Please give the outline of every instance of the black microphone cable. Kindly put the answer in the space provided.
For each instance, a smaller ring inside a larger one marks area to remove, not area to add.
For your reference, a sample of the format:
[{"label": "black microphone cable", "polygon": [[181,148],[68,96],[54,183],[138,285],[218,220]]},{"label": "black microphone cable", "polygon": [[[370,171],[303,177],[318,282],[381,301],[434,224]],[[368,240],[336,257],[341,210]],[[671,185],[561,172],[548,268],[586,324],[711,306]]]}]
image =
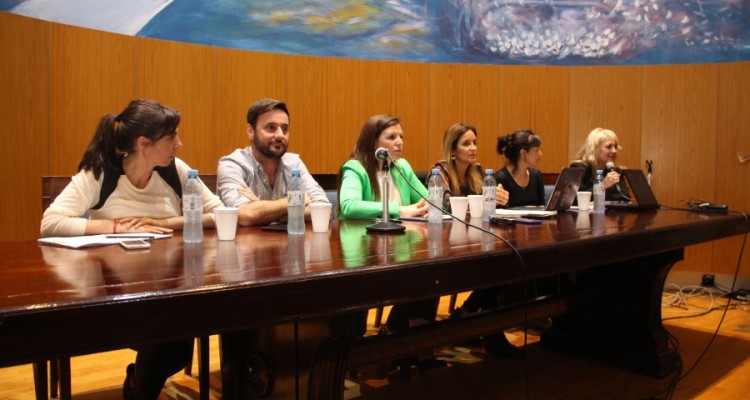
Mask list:
[{"label": "black microphone cable", "polygon": [[[716,338],[732,302],[732,298],[729,297],[719,322],[709,342],[703,351],[693,364],[679,379],[680,381],[690,374],[704,357]],[[730,290],[730,293],[735,292],[740,267],[744,254],[744,249],[746,245],[748,233],[747,232],[743,235],[743,239],[737,263]],[[736,211],[732,213],[742,215],[746,225],[748,222],[748,217],[745,213]]]},{"label": "black microphone cable", "polygon": [[[693,364],[686,372],[682,373],[683,369],[682,361],[680,363],[678,373],[671,383],[668,388],[657,393],[646,399],[653,399],[662,394],[666,394],[666,399],[671,399],[676,389],[677,385],[691,373],[692,373],[705,356],[717,337],[732,302],[732,298],[729,297],[727,303],[723,308],[722,315],[709,341]],[[748,233],[746,232],[743,236],[742,243],[729,294],[735,291],[740,268],[744,254],[744,249],[746,245]],[[664,328],[664,330],[670,338],[670,343],[678,350],[677,338]],[[731,213],[742,216],[746,225],[748,222],[748,217],[745,213],[737,211],[731,211]],[[687,209],[675,208],[669,207],[676,210],[695,211],[692,209]],[[664,321],[674,318],[666,318],[661,321]]]},{"label": "black microphone cable", "polygon": [[[527,271],[524,259],[516,247],[511,244],[508,240],[498,235],[491,231],[472,224],[461,219],[449,212],[443,210],[442,205],[438,206],[432,202],[418,191],[406,177],[401,169],[388,153],[387,157],[392,161],[392,166],[396,169],[403,179],[409,186],[414,191],[431,206],[439,209],[446,214],[450,216],[453,220],[458,221],[469,227],[477,229],[494,237],[504,242],[513,252],[519,261],[521,270],[524,292],[524,321],[523,325],[524,329],[524,345],[522,351],[524,355],[524,362],[526,399],[530,399],[530,393],[529,362],[526,354],[526,350],[528,343],[528,294]],[[499,333],[504,334],[504,330]]]}]

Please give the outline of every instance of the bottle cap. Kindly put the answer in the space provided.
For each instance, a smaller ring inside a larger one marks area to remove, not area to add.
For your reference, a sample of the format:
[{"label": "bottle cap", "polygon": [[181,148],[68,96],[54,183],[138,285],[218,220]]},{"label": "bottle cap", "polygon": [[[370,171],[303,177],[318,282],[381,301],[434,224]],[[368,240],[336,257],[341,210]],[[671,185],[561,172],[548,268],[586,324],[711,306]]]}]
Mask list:
[{"label": "bottle cap", "polygon": [[493,169],[489,168],[485,170],[485,175],[492,175],[494,173]]},{"label": "bottle cap", "polygon": [[597,175],[603,175],[603,170],[598,170],[596,171]]},{"label": "bottle cap", "polygon": [[431,172],[432,175],[439,175],[439,169],[437,168],[433,168]]},{"label": "bottle cap", "polygon": [[294,177],[294,176],[299,177],[300,175],[300,170],[298,169],[292,169],[291,172],[291,176]]},{"label": "bottle cap", "polygon": [[196,169],[192,169],[188,171],[188,178],[197,178],[198,176],[198,170]]}]

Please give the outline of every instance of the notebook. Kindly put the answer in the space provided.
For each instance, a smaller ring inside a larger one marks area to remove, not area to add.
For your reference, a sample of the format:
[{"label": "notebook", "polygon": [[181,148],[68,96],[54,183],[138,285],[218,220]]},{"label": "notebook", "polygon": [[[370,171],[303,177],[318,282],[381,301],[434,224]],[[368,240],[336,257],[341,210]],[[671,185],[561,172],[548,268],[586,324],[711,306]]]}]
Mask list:
[{"label": "notebook", "polygon": [[553,190],[545,206],[541,207],[518,207],[506,209],[500,209],[496,210],[496,214],[503,216],[512,216],[512,215],[538,218],[555,215],[558,212],[562,212],[567,210],[571,207],[586,170],[582,168],[565,167],[560,173]]},{"label": "notebook", "polygon": [[607,209],[628,210],[646,210],[660,208],[659,204],[645,176],[641,170],[637,169],[625,169],[620,171],[621,175],[627,182],[631,190],[632,198],[630,202],[606,202],[605,205]]}]

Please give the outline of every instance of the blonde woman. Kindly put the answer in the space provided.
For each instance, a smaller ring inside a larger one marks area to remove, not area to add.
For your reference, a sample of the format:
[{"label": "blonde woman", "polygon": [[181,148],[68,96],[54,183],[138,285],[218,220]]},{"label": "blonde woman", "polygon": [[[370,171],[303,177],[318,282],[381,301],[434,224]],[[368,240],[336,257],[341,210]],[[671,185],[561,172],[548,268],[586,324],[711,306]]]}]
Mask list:
[{"label": "blonde woman", "polygon": [[[611,163],[615,166],[618,153],[621,149],[616,133],[610,130],[601,128],[596,128],[589,133],[585,142],[577,154],[576,159],[571,163],[571,167],[575,167],[586,168],[586,172],[583,178],[579,191],[589,191],[592,189],[597,170],[607,170],[607,163]],[[617,201],[628,200],[622,195],[630,192],[625,181],[620,179],[620,173],[615,168],[605,173],[604,182],[604,186],[606,190],[606,200],[611,201]]]}]

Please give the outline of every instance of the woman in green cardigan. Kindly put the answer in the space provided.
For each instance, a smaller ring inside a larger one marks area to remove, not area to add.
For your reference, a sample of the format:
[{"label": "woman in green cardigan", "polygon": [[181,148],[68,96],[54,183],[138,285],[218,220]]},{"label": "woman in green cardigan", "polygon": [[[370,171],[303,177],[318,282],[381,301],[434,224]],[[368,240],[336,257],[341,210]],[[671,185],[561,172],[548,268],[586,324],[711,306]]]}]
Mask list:
[{"label": "woman in green cardigan", "polygon": [[[389,187],[389,214],[390,218],[403,217],[426,216],[429,205],[424,199],[428,194],[427,190],[417,177],[408,162],[401,158],[403,147],[403,131],[399,119],[390,115],[376,115],[369,118],[363,127],[350,159],[341,168],[339,174],[339,220],[382,218],[383,209],[381,199],[382,188],[381,183],[382,162],[375,157],[375,150],[381,147],[387,149],[396,166],[390,168],[388,183]],[[388,331],[401,331],[414,326],[432,322],[436,318],[439,298],[401,304],[395,304],[390,311],[386,324]],[[402,379],[408,379],[410,367],[414,363],[421,371],[445,365],[443,361],[436,360],[430,356],[420,359],[412,357],[395,361],[400,369]]]},{"label": "woman in green cardigan", "polygon": [[369,118],[363,127],[350,159],[340,169],[339,206],[339,219],[369,219],[382,217],[381,186],[380,172],[382,171],[382,161],[375,158],[375,149],[382,147],[387,149],[397,168],[391,168],[389,175],[389,213],[392,218],[403,217],[426,216],[429,205],[424,199],[427,195],[427,190],[419,180],[406,160],[401,158],[403,147],[403,130],[398,118],[388,115],[376,115]]}]

